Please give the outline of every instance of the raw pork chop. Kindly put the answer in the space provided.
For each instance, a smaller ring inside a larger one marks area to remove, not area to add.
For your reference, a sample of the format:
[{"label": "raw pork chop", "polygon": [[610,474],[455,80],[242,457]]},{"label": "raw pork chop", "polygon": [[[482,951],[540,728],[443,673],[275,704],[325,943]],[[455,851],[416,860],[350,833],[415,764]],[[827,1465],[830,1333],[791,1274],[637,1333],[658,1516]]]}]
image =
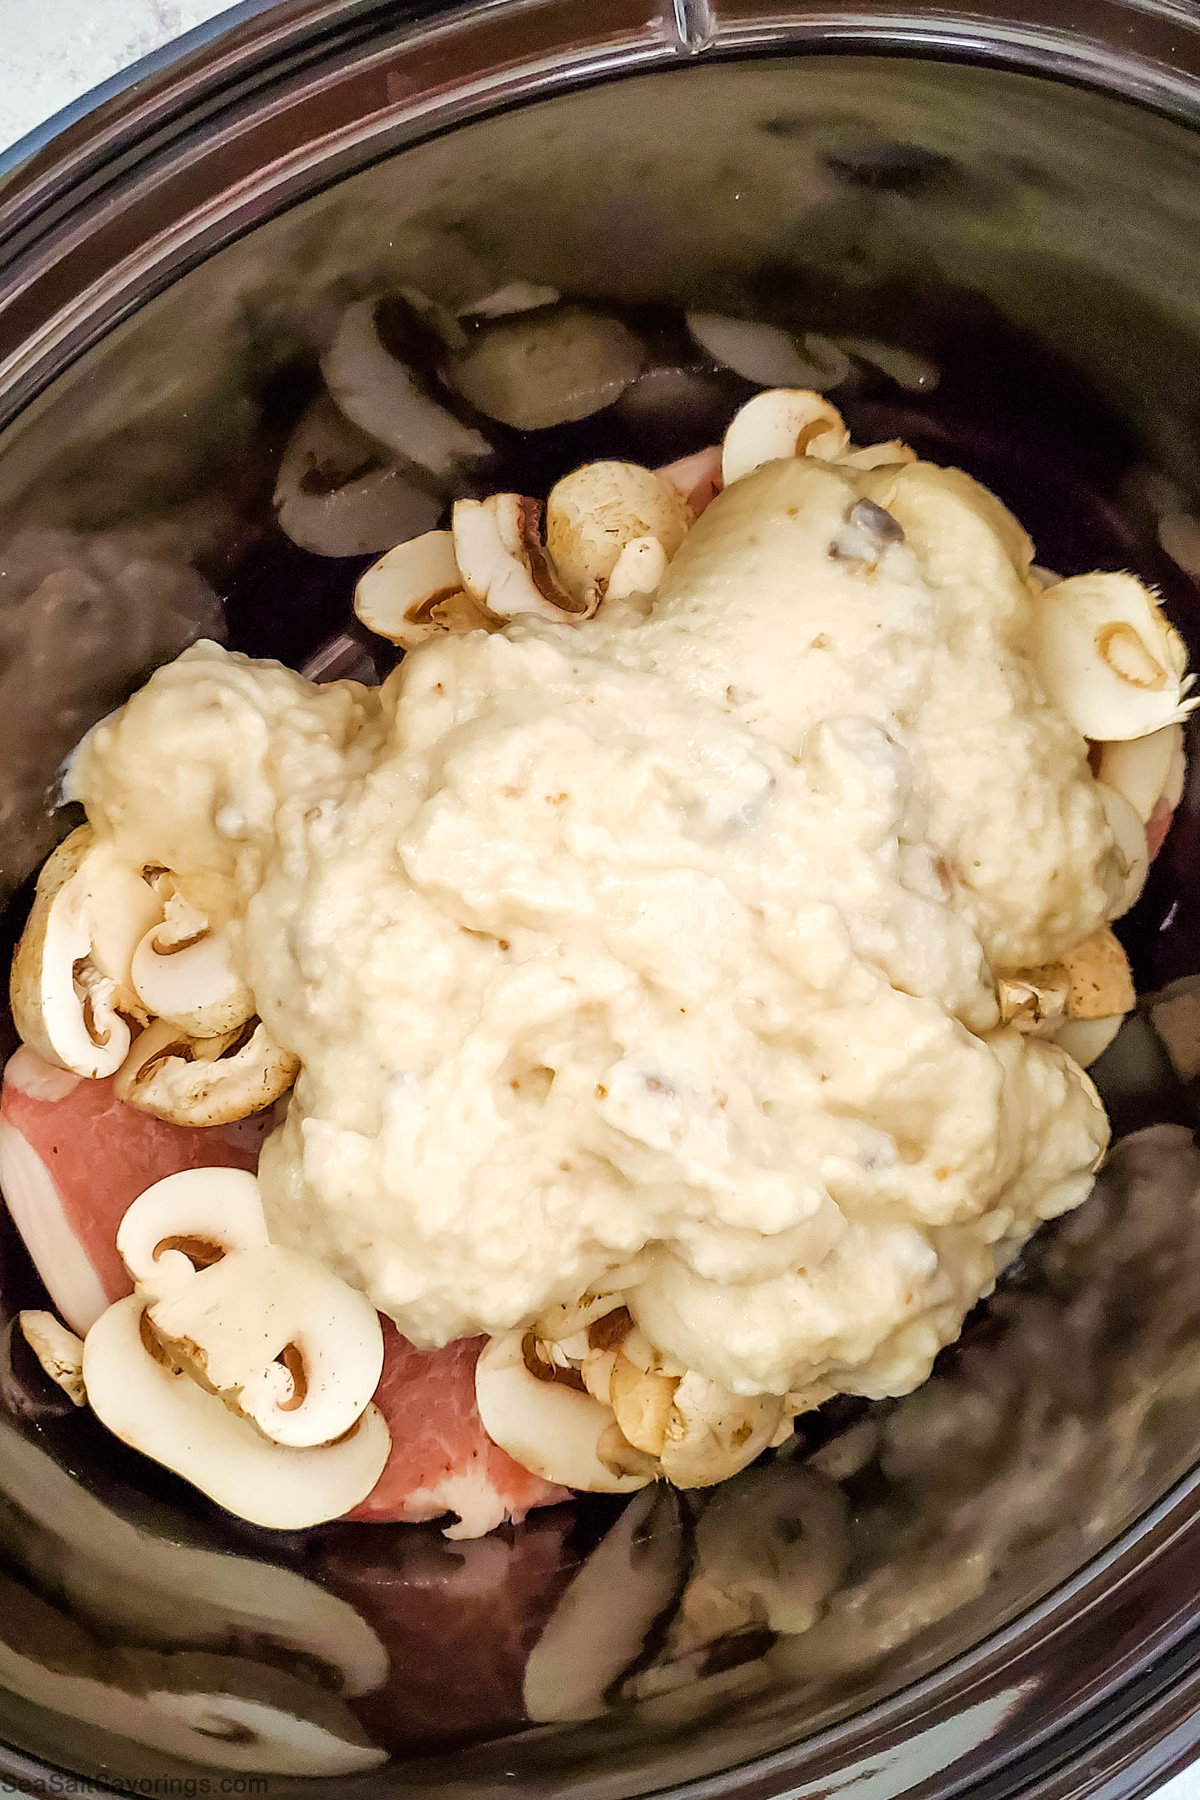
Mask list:
[{"label": "raw pork chop", "polygon": [[0,1107],[0,1189],[42,1279],[63,1319],[82,1336],[107,1306],[133,1290],[115,1246],[117,1228],[126,1209],[147,1187],[170,1174],[206,1165],[256,1169],[259,1148],[272,1123],[270,1114],[227,1127],[187,1128],[159,1121],[115,1099],[112,1080],[85,1080],[52,1066],[24,1046],[6,1064]]},{"label": "raw pork chop", "polygon": [[[107,1305],[132,1291],[114,1244],[126,1207],[153,1182],[184,1169],[208,1166],[256,1168],[261,1144],[274,1122],[270,1113],[226,1127],[182,1128],[155,1119],[115,1099],[111,1081],[81,1080],[21,1048],[6,1066],[0,1106],[0,1189],[56,1307],[74,1330],[83,1335]],[[461,1340],[435,1352],[417,1351],[384,1319],[385,1363],[375,1398],[392,1431],[392,1453],[376,1488],[351,1517],[372,1522],[424,1521],[450,1513],[459,1516],[449,1535],[472,1538],[569,1495],[521,1468],[486,1436],[474,1404],[474,1369],[483,1339]]]}]

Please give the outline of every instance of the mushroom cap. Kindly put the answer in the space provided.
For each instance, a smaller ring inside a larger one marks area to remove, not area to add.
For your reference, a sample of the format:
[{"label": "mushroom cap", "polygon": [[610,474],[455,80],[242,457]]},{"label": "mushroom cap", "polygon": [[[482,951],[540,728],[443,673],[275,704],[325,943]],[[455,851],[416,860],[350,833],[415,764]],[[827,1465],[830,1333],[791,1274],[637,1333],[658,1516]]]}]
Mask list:
[{"label": "mushroom cap", "polygon": [[369,436],[439,477],[453,476],[461,465],[490,456],[492,447],[479,431],[466,425],[428,393],[415,374],[384,345],[376,324],[378,300],[370,297],[346,308],[332,344],[320,361],[330,395],[341,412]]},{"label": "mushroom cap", "polygon": [[684,318],[691,336],[714,360],[750,381],[765,388],[797,388],[816,385],[821,380],[821,370],[802,357],[791,334],[778,326],[711,312],[689,311]]},{"label": "mushroom cap", "polygon": [[48,859],[39,876],[33,906],[13,961],[9,988],[14,1019],[20,1037],[48,1061],[89,1079],[114,1075],[128,1053],[132,1034],[123,1012],[138,1012],[130,981],[130,967],[137,939],[162,918],[161,906],[151,887],[85,825],[72,832]]},{"label": "mushroom cap", "polygon": [[171,1355],[275,1443],[299,1447],[331,1444],[354,1426],[373,1396],[383,1368],[383,1336],[377,1312],[369,1300],[316,1259],[280,1245],[264,1244],[231,1252],[173,1287],[146,1315],[150,1329]]},{"label": "mushroom cap", "polygon": [[1198,702],[1187,699],[1186,648],[1166,619],[1152,593],[1128,573],[1097,573],[1068,578],[1044,590],[1033,602],[1032,653],[1041,685],[1048,698],[1086,738],[1099,742],[1148,736],[1185,717]]},{"label": "mushroom cap", "polygon": [[593,603],[604,592],[624,552],[636,540],[651,538],[660,544],[665,563],[676,553],[693,521],[692,509],[676,485],[667,478],[639,465],[615,460],[586,464],[561,479],[550,492],[546,512],[546,546],[563,586],[579,601]]},{"label": "mushroom cap", "polygon": [[[195,1037],[219,1036],[237,1030],[256,1014],[254,996],[238,972],[233,959],[230,928],[212,929],[204,915],[175,898],[167,902],[167,918],[144,935],[134,952],[130,971],[133,988],[148,1014],[171,1022]],[[189,915],[183,931],[179,914]]]},{"label": "mushroom cap", "polygon": [[725,432],[722,448],[722,476],[726,487],[765,463],[807,454],[830,462],[838,459],[849,449],[850,439],[839,411],[819,394],[808,389],[771,389],[752,398],[740,409]]},{"label": "mushroom cap", "polygon": [[1090,1019],[1077,1018],[1064,1021],[1054,1033],[1053,1041],[1083,1069],[1087,1069],[1099,1058],[1115,1039],[1124,1022],[1126,1014],[1116,1013],[1106,1017]]},{"label": "mushroom cap", "polygon": [[475,1376],[476,1399],[481,1421],[489,1437],[524,1467],[550,1481],[582,1491],[628,1493],[647,1485],[648,1474],[618,1474],[598,1455],[597,1444],[614,1423],[612,1411],[588,1394],[560,1380],[538,1378],[526,1364],[523,1330],[516,1330],[488,1340],[477,1362]]},{"label": "mushroom cap", "polygon": [[152,1184],[127,1208],[117,1231],[116,1246],[132,1279],[145,1297],[156,1301],[180,1290],[201,1268],[234,1252],[265,1247],[269,1241],[257,1179],[250,1171],[224,1167],[184,1170]]},{"label": "mushroom cap", "polygon": [[158,1020],[140,1035],[116,1076],[115,1091],[122,1101],[171,1123],[196,1126],[231,1123],[264,1110],[290,1088],[299,1066],[298,1058],[278,1047],[261,1021],[244,1044],[236,1048],[238,1033],[195,1039],[168,1020]]},{"label": "mushroom cap", "polygon": [[336,1443],[303,1448],[275,1444],[183,1372],[156,1357],[146,1343],[146,1296],[134,1295],[109,1307],[88,1333],[84,1347],[84,1378],[90,1406],[102,1423],[120,1439],[183,1477],[232,1514],[269,1529],[298,1530],[342,1516],[367,1497],[382,1472],[390,1452],[390,1433],[378,1409],[369,1405],[349,1432]]},{"label": "mushroom cap", "polygon": [[463,593],[463,579],[455,558],[453,534],[441,530],[427,532],[394,547],[362,574],[355,589],[354,608],[357,617],[370,630],[407,650],[447,629],[468,629],[451,623],[445,609],[461,601],[454,615],[472,615],[481,626],[486,618]]},{"label": "mushroom cap", "polygon": [[1179,795],[1171,793],[1172,776],[1183,748],[1184,728],[1179,721],[1136,739],[1110,741],[1101,745],[1096,778],[1107,787],[1121,794],[1133,807],[1144,825],[1148,825],[1159,799],[1167,795],[1172,805],[1178,804]]},{"label": "mushroom cap", "polygon": [[770,1443],[784,1415],[784,1397],[767,1394],[749,1397],[737,1396],[691,1370],[677,1384],[660,1460],[663,1474],[674,1485],[687,1488],[707,1486],[724,1480],[752,1462]]},{"label": "mushroom cap", "polygon": [[1145,827],[1134,805],[1120,792],[1100,780],[1097,787],[1114,843],[1114,866],[1112,870],[1111,898],[1108,913],[1110,919],[1120,918],[1131,908],[1141,893],[1149,872],[1149,852]]},{"label": "mushroom cap", "polygon": [[305,410],[293,430],[280,463],[273,500],[280,528],[297,545],[318,555],[334,557],[375,553],[434,526],[443,507],[441,496],[427,491],[411,469],[391,459],[388,451],[361,431],[340,413],[326,394],[321,395]]},{"label": "mushroom cap", "polygon": [[480,413],[521,430],[537,430],[582,419],[612,403],[638,374],[646,357],[643,343],[619,320],[573,304],[505,317],[481,331],[448,370],[455,387]]},{"label": "mushroom cap", "polygon": [[605,1711],[607,1694],[629,1666],[640,1658],[649,1634],[675,1598],[686,1570],[679,1498],[657,1487],[633,1499],[593,1550],[562,1596],[530,1653],[524,1674],[523,1695],[527,1715],[536,1723],[593,1718]]}]

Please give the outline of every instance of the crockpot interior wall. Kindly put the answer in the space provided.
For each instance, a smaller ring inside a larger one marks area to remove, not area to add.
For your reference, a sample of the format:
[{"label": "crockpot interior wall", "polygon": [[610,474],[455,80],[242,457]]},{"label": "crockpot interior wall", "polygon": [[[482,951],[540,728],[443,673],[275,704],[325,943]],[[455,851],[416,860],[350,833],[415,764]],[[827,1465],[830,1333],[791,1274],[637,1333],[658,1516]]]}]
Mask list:
[{"label": "crockpot interior wall", "polygon": [[[586,298],[686,303],[775,320],[799,333],[870,338],[926,356],[941,384],[844,402],[857,436],[901,435],[997,484],[1064,573],[1091,563],[1071,510],[1077,501],[1113,558],[1164,584],[1185,630],[1193,626],[1191,585],[1162,556],[1154,534],[1168,469],[1173,506],[1200,492],[1200,147],[1184,128],[1127,105],[1021,75],[931,63],[819,58],[687,68],[578,92],[477,123],[360,172],[233,244],[153,300],[46,392],[0,443],[0,878],[11,895],[63,830],[49,811],[61,760],[84,729],[199,631],[224,631],[233,645],[300,659],[345,617],[354,568],[293,554],[270,534],[270,489],[283,440],[347,300],[406,285],[454,308],[520,278]],[[854,1632],[789,1644],[610,1719],[355,1782],[355,1793],[466,1780],[477,1794],[518,1770],[528,1792],[589,1766],[589,1794],[643,1792],[785,1744],[962,1652],[1080,1567],[1194,1463],[1200,1444],[1191,1373],[1200,1331],[1190,1148],[1178,1141],[1151,1237],[1133,1206],[1147,1179],[1136,1157],[1116,1158],[1103,1192],[1031,1257],[990,1319],[930,1384],[824,1464],[819,1480],[841,1485],[855,1529],[847,1582],[875,1572]],[[47,1719],[24,1701],[0,1703],[0,1731],[38,1753],[56,1755]],[[182,553],[226,600],[225,617],[155,568]],[[1177,1281],[1157,1290],[1144,1278],[1150,1252],[1176,1258]],[[102,1480],[98,1439],[70,1455]],[[0,1550],[20,1557],[0,1518]]]}]

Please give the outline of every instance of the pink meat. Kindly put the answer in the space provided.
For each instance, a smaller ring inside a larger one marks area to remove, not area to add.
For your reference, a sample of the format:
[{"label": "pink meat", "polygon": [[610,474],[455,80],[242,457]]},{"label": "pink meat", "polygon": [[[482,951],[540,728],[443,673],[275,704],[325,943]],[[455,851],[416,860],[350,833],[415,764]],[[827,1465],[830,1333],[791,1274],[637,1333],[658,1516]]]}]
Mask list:
[{"label": "pink meat", "polygon": [[721,473],[721,446],[711,446],[703,450],[656,470],[678,488],[689,504],[694,515],[698,517],[722,490],[723,484]]},{"label": "pink meat", "polygon": [[26,1047],[19,1050],[6,1065],[0,1103],[0,1180],[10,1211],[56,1305],[75,1330],[85,1332],[104,1307],[133,1289],[115,1246],[117,1229],[126,1209],[148,1186],[175,1172],[209,1165],[256,1169],[261,1142],[273,1124],[269,1114],[226,1127],[188,1128],[159,1121],[117,1100],[111,1080],[83,1080],[52,1066]]},{"label": "pink meat", "polygon": [[482,1536],[507,1520],[521,1521],[530,1510],[569,1499],[569,1491],[546,1482],[514,1461],[487,1436],[475,1406],[474,1369],[484,1338],[460,1339],[435,1352],[417,1350],[384,1318],[385,1362],[375,1401],[386,1418],[392,1437],[391,1456],[374,1490],[348,1517],[355,1520],[420,1522],[452,1513],[459,1519],[446,1535],[468,1538]]},{"label": "pink meat", "polygon": [[[22,1047],[6,1066],[0,1104],[0,1179],[11,1212],[57,1308],[72,1327],[83,1334],[107,1304],[130,1293],[132,1286],[116,1249],[116,1232],[127,1207],[153,1182],[185,1169],[210,1166],[257,1167],[259,1149],[273,1122],[269,1113],[228,1127],[182,1128],[154,1119],[114,1098],[111,1081],[80,1080]],[[474,1368],[483,1339],[464,1339],[435,1352],[418,1351],[384,1318],[385,1363],[375,1398],[393,1433],[391,1457],[373,1493],[351,1516],[368,1522],[419,1521],[457,1513],[454,1536],[480,1536],[506,1520],[521,1520],[529,1510],[565,1499],[568,1494],[524,1470],[486,1436],[475,1405]]]}]

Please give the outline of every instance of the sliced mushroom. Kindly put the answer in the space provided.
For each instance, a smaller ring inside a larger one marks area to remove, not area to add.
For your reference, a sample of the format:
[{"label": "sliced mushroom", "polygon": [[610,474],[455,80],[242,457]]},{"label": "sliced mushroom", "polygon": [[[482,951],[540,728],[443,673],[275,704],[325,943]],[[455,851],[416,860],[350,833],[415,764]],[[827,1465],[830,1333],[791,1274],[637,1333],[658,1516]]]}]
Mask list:
[{"label": "sliced mushroom", "polygon": [[841,1581],[846,1565],[846,1502],[837,1484],[808,1467],[776,1461],[719,1491],[705,1508],[696,1529],[696,1571],[685,1592],[681,1611],[693,1637],[702,1641],[726,1631],[760,1624],[777,1633],[800,1633],[812,1627]]},{"label": "sliced mushroom", "polygon": [[808,454],[829,461],[836,461],[849,450],[850,439],[839,412],[818,393],[808,390],[775,389],[753,397],[735,416],[725,434],[722,449],[722,474],[725,487],[765,463]]},{"label": "sliced mushroom", "polygon": [[491,446],[480,432],[460,422],[449,409],[433,398],[419,378],[386,347],[377,328],[377,300],[367,299],[347,307],[333,342],[320,364],[329,392],[340,411],[368,435],[437,476],[452,477],[463,464],[482,460],[491,454]]},{"label": "sliced mushroom", "polygon": [[537,430],[582,419],[611,404],[639,373],[646,355],[642,341],[617,319],[572,304],[504,318],[482,330],[467,350],[453,361],[448,373],[458,391],[484,415],[521,430]]},{"label": "sliced mushroom", "polygon": [[1083,736],[1098,742],[1146,737],[1187,716],[1200,701],[1185,698],[1192,682],[1186,676],[1186,648],[1149,591],[1130,574],[1099,573],[1068,578],[1045,590],[1033,609],[1032,651],[1039,679],[1047,696]]},{"label": "sliced mushroom", "polygon": [[1149,851],[1146,830],[1135,808],[1124,795],[1100,781],[1097,786],[1114,842],[1115,866],[1111,872],[1112,886],[1108,915],[1111,920],[1122,917],[1136,901],[1144,886],[1149,870]]},{"label": "sliced mushroom", "polygon": [[488,1340],[475,1368],[476,1399],[481,1421],[489,1437],[525,1468],[553,1482],[582,1491],[629,1493],[647,1484],[649,1473],[615,1473],[598,1454],[599,1440],[614,1425],[613,1412],[577,1387],[552,1376],[547,1380],[531,1372],[526,1359],[525,1332],[518,1330]]},{"label": "sliced mushroom", "polygon": [[257,1180],[249,1171],[225,1167],[184,1170],[150,1185],[127,1209],[117,1230],[116,1247],[136,1287],[151,1302],[178,1292],[198,1271],[233,1253],[261,1248],[270,1243]]},{"label": "sliced mushroom", "polygon": [[393,548],[361,576],[355,591],[354,608],[359,619],[371,630],[408,651],[432,636],[494,626],[497,620],[466,593],[455,555],[453,534],[448,531],[432,531]]},{"label": "sliced mushroom", "polygon": [[254,996],[234,965],[229,928],[215,929],[206,917],[180,896],[167,876],[167,889],[163,896],[164,918],[140,940],[131,962],[131,983],[147,1015],[165,1019],[193,1037],[220,1036],[241,1028],[255,1013]]},{"label": "sliced mushroom", "polygon": [[182,1476],[234,1515],[271,1529],[301,1529],[343,1516],[371,1492],[390,1453],[390,1436],[384,1418],[372,1404],[348,1433],[337,1442],[306,1449],[273,1443],[185,1374],[158,1357],[150,1346],[156,1341],[145,1322],[147,1300],[136,1294],[111,1306],[88,1332],[84,1348],[84,1378],[90,1406],[105,1426],[129,1445]]},{"label": "sliced mushroom", "polygon": [[667,551],[656,537],[641,537],[633,540],[625,546],[613,567],[605,589],[606,598],[615,602],[651,597],[660,586],[668,565]]},{"label": "sliced mushroom", "polygon": [[184,1616],[190,1643],[219,1651],[256,1643],[322,1667],[322,1679],[350,1696],[372,1693],[387,1680],[389,1660],[382,1641],[354,1607],[305,1576],[250,1555],[201,1547],[179,1536],[168,1509],[155,1513],[139,1505],[135,1518],[122,1516],[117,1499],[104,1504],[39,1444],[0,1416],[0,1483],[7,1501],[0,1513],[0,1541],[6,1553],[36,1574],[45,1569],[77,1618],[99,1622],[108,1636],[121,1631],[142,1644],[177,1645]]},{"label": "sliced mushroom", "polygon": [[537,1723],[593,1718],[605,1711],[606,1695],[639,1658],[654,1627],[674,1601],[684,1577],[685,1555],[680,1502],[668,1491],[653,1488],[632,1501],[594,1549],[561,1598],[556,1609],[530,1653],[524,1675],[524,1705],[529,1718]]},{"label": "sliced mushroom", "polygon": [[381,444],[367,436],[339,412],[327,395],[321,395],[302,413],[282,456],[273,501],[281,530],[298,546],[321,556],[338,557],[376,553],[435,526],[445,501],[409,467],[398,463]]},{"label": "sliced mushroom", "polygon": [[557,303],[562,299],[559,291],[555,288],[522,280],[515,280],[459,308],[457,316],[461,319],[496,319],[537,310]]},{"label": "sliced mushroom", "polygon": [[1108,742],[1101,746],[1096,774],[1099,781],[1120,794],[1132,805],[1144,825],[1148,825],[1161,798],[1169,795],[1172,807],[1178,804],[1179,792],[1170,795],[1171,780],[1183,748],[1183,726],[1177,722],[1149,735],[1130,740]]},{"label": "sliced mushroom", "polygon": [[1109,927],[1103,927],[1073,947],[1062,959],[1068,976],[1068,1015],[1070,1019],[1094,1021],[1129,1012],[1137,1000],[1125,951]]},{"label": "sliced mushroom", "polygon": [[1099,1058],[1115,1039],[1126,1017],[1123,1012],[1108,1017],[1089,1019],[1068,1019],[1054,1032],[1053,1041],[1062,1049],[1082,1068],[1088,1068]]},{"label": "sliced mushroom", "polygon": [[582,619],[595,610],[595,600],[589,605],[577,601],[564,590],[540,542],[541,503],[516,494],[497,494],[484,501],[462,500],[455,502],[452,517],[453,549],[466,592],[498,620],[531,615],[562,622],[566,618]]},{"label": "sliced mushroom", "polygon": [[[636,464],[608,461],[584,465],[559,481],[551,491],[546,510],[547,548],[561,582],[577,604],[592,612],[602,598],[624,552],[637,540],[656,539],[666,562],[675,555],[693,521],[693,512],[677,487],[666,478]],[[626,582],[633,569],[627,567],[622,576]]]},{"label": "sliced mushroom", "polygon": [[[0,1574],[0,1679],[6,1691],[60,1716],[57,1743],[65,1744],[63,1719],[201,1766],[289,1775],[340,1775],[366,1771],[386,1760],[386,1753],[372,1745],[343,1699],[289,1672],[240,1656],[223,1656],[195,1650],[168,1652],[112,1646],[106,1632],[93,1636],[81,1623],[6,1575]],[[110,1749],[104,1752],[112,1777],[120,1786],[122,1766],[138,1786],[131,1766]],[[177,1597],[174,1635],[182,1631]],[[183,1792],[195,1784],[179,1781]]]},{"label": "sliced mushroom", "polygon": [[690,1370],[676,1386],[660,1460],[663,1475],[676,1486],[687,1488],[707,1486],[724,1480],[749,1464],[769,1445],[784,1414],[784,1397],[771,1395],[739,1397]]},{"label": "sliced mushroom", "polygon": [[163,917],[159,899],[137,871],[122,863],[107,844],[97,844],[90,825],[75,830],[48,859],[39,876],[32,910],[13,960],[10,991],[14,1022],[23,1040],[47,1060],[82,1077],[99,1078],[114,1074],[128,1055],[132,1034],[125,1014],[138,1015],[138,1003],[130,983],[130,968],[136,942]]},{"label": "sliced mushroom", "polygon": [[899,386],[909,391],[930,394],[936,389],[940,380],[940,371],[932,360],[918,352],[867,338],[843,338],[837,340],[842,349],[858,360],[872,364]]},{"label": "sliced mushroom", "polygon": [[240,1034],[195,1039],[167,1020],[159,1020],[140,1035],[118,1073],[114,1084],[117,1097],[137,1108],[169,1122],[190,1126],[225,1124],[251,1116],[277,1101],[290,1087],[300,1066],[297,1058],[279,1047],[261,1022],[242,1043]]},{"label": "sliced mushroom", "polygon": [[916,453],[899,439],[849,450],[838,459],[842,465],[868,470],[911,463],[917,460]]},{"label": "sliced mushroom", "polygon": [[768,324],[714,313],[690,311],[685,315],[687,327],[695,341],[719,363],[763,388],[813,387],[821,383],[821,371],[801,356],[791,335],[782,328]]},{"label": "sliced mushroom", "polygon": [[1019,1031],[1032,1035],[1050,1035],[1066,1018],[1069,981],[1065,967],[1056,963],[1000,977],[996,982],[1001,1024],[1011,1024]]},{"label": "sliced mushroom", "polygon": [[656,1369],[643,1370],[622,1351],[617,1351],[614,1356],[608,1380],[609,1401],[618,1427],[625,1439],[634,1448],[654,1457],[661,1457],[670,1421],[673,1403],[679,1380]]},{"label": "sliced mushroom", "polygon": [[52,1313],[42,1310],[24,1310],[18,1316],[21,1331],[43,1370],[68,1396],[76,1407],[86,1405],[86,1392],[83,1380],[83,1340],[70,1330]]},{"label": "sliced mushroom", "polygon": [[354,1426],[370,1402],[383,1368],[383,1341],[379,1318],[371,1302],[316,1259],[279,1245],[267,1245],[227,1253],[180,1284],[148,1308],[146,1323],[174,1362],[184,1367],[273,1442],[299,1448],[331,1444]]}]

